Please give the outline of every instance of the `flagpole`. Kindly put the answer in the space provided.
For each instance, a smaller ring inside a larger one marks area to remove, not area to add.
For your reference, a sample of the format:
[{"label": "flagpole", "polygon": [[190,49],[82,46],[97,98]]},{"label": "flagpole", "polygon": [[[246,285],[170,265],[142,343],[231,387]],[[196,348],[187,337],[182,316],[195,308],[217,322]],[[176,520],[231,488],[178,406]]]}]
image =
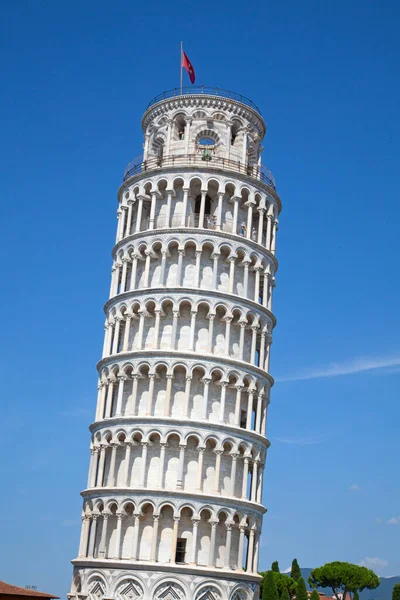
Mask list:
[{"label": "flagpole", "polygon": [[182,65],[183,47],[183,43],[181,40],[180,47],[180,95],[182,95]]}]

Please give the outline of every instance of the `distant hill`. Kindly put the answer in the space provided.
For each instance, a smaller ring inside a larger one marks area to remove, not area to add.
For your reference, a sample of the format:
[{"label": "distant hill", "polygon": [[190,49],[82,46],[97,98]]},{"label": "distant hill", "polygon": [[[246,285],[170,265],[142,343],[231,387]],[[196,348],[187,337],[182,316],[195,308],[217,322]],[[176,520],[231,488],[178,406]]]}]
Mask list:
[{"label": "distant hill", "polygon": [[[400,576],[394,576],[396,577],[380,578],[380,585],[376,589],[372,590],[365,590],[360,593],[360,600],[391,600],[392,596],[392,591],[393,587],[396,583],[400,583]],[[302,568],[301,571],[303,577],[307,584],[308,579],[312,569],[310,568]],[[328,588],[319,588],[319,591],[323,591],[325,593],[330,596],[332,595],[332,590]]]}]

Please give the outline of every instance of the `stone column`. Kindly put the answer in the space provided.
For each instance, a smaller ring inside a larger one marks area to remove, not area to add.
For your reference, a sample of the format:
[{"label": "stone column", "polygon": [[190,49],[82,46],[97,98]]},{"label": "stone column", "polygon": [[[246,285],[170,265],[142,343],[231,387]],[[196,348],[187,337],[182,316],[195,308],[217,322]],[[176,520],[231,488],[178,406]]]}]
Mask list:
[{"label": "stone column", "polygon": [[265,244],[267,249],[270,250],[271,246],[271,237],[272,221],[272,217],[271,215],[267,215],[267,223],[266,240],[266,244]]},{"label": "stone column", "polygon": [[223,204],[224,192],[219,192],[218,195],[218,200],[217,215],[216,228],[217,230],[221,230],[222,222],[222,208]]},{"label": "stone column", "polygon": [[252,477],[251,494],[250,499],[253,503],[257,501],[257,493],[258,473],[258,465],[259,461],[254,459],[253,464],[253,472]]},{"label": "stone column", "polygon": [[230,566],[231,543],[232,541],[232,524],[230,523],[226,523],[226,545],[225,550],[224,565],[227,570]]},{"label": "stone column", "polygon": [[106,544],[107,538],[108,520],[110,515],[107,513],[103,512],[102,514],[103,518],[102,528],[99,549],[98,557],[101,558],[107,558]]},{"label": "stone column", "polygon": [[204,385],[203,406],[203,414],[202,419],[207,420],[208,418],[208,400],[209,384],[211,380],[211,379],[207,378],[203,378]]},{"label": "stone column", "polygon": [[174,517],[173,533],[172,536],[171,553],[170,562],[173,564],[177,563],[176,562],[176,553],[178,534],[178,530],[180,518],[178,517]]},{"label": "stone column", "polygon": [[160,324],[161,311],[160,309],[156,309],[155,310],[154,309],[155,317],[154,337],[152,347],[153,345],[153,349],[157,349],[158,347],[158,340],[159,336]]},{"label": "stone column", "polygon": [[183,188],[183,203],[181,219],[181,225],[183,228],[186,224],[187,203],[188,201],[188,193],[189,189],[187,188]]},{"label": "stone column", "polygon": [[115,472],[116,458],[116,454],[118,446],[118,444],[114,443],[110,443],[111,449],[111,454],[110,467],[107,480],[107,487],[113,487],[115,484]]},{"label": "stone column", "polygon": [[214,480],[214,488],[213,492],[219,495],[220,493],[220,476],[221,458],[223,451],[223,450],[218,449],[214,451],[216,455],[215,471]]},{"label": "stone column", "polygon": [[264,368],[265,360],[265,354],[266,336],[266,332],[262,330],[261,335],[260,348],[259,357],[259,361],[258,366],[263,369]]},{"label": "stone column", "polygon": [[131,199],[129,199],[127,203],[128,205],[127,225],[126,230],[126,236],[128,236],[131,234],[132,218],[133,204],[133,200]]},{"label": "stone column", "polygon": [[158,476],[157,488],[162,489],[163,485],[164,465],[165,465],[165,455],[167,444],[162,442],[160,444],[160,458]]},{"label": "stone column", "polygon": [[255,365],[257,337],[258,327],[257,325],[253,325],[251,326],[252,334],[251,351],[250,356],[250,360],[251,364]]},{"label": "stone column", "polygon": [[89,474],[88,483],[88,487],[91,488],[95,487],[96,483],[96,478],[99,460],[99,447],[95,447],[91,449],[91,457]]},{"label": "stone column", "polygon": [[181,288],[182,284],[182,274],[183,262],[184,250],[182,249],[178,249],[178,263],[176,279],[176,286]]},{"label": "stone column", "polygon": [[260,537],[258,532],[256,532],[255,539],[255,546],[253,562],[252,568],[252,572],[257,573],[258,573],[258,567],[259,547],[259,537]]},{"label": "stone column", "polygon": [[115,380],[113,379],[109,379],[108,382],[107,398],[106,405],[105,414],[105,418],[110,418],[111,416],[112,405],[113,391]]},{"label": "stone column", "polygon": [[216,528],[218,524],[218,521],[211,521],[211,531],[210,544],[209,555],[208,566],[213,567],[215,566],[215,554],[216,532]]},{"label": "stone column", "polygon": [[149,380],[148,399],[148,400],[146,412],[146,416],[151,416],[152,414],[153,401],[154,391],[155,378],[155,374],[150,374],[150,372],[148,376]]},{"label": "stone column", "polygon": [[122,239],[123,239],[124,235],[125,226],[126,212],[126,208],[125,206],[121,206],[121,216],[119,221],[120,229],[119,227],[119,232],[118,241]]},{"label": "stone column", "polygon": [[160,284],[159,282],[160,287],[165,287],[165,273],[166,265],[167,251],[163,250],[161,252],[161,261],[160,280]]},{"label": "stone column", "polygon": [[117,403],[116,412],[116,416],[121,416],[122,412],[123,393],[124,391],[124,383],[127,379],[128,378],[124,375],[120,376],[118,376],[118,380],[119,384],[118,389]]},{"label": "stone column", "polygon": [[250,529],[249,538],[248,551],[247,556],[247,560],[246,571],[252,574],[254,555],[254,533],[255,535],[254,529]]},{"label": "stone column", "polygon": [[243,385],[235,385],[237,392],[236,392],[235,413],[235,418],[234,422],[235,426],[239,427],[240,425],[240,420],[241,400],[241,393],[243,389]]},{"label": "stone column", "polygon": [[257,397],[257,404],[256,415],[255,430],[257,433],[261,433],[261,421],[262,417],[263,397],[264,397],[263,393],[259,393]]},{"label": "stone column", "polygon": [[242,571],[243,571],[244,548],[244,538],[246,526],[239,526],[240,533],[239,538],[238,559],[238,561],[237,570]]},{"label": "stone column", "polygon": [[192,566],[196,565],[196,558],[197,544],[198,530],[198,526],[200,519],[196,518],[192,518],[193,527],[192,538],[192,543],[191,556],[190,565]]},{"label": "stone column", "polygon": [[177,481],[176,488],[178,489],[182,489],[183,487],[183,480],[184,462],[186,445],[180,443],[179,448],[180,446],[179,463],[178,468]]},{"label": "stone column", "polygon": [[96,537],[97,527],[97,523],[99,516],[98,514],[93,514],[92,517],[92,521],[90,531],[90,536],[88,554],[88,558],[93,558],[94,556],[95,541]]},{"label": "stone column", "polygon": [[228,384],[227,380],[221,383],[221,390],[220,405],[220,409],[219,422],[224,423],[225,410],[226,398],[226,391]]},{"label": "stone column", "polygon": [[144,488],[145,484],[145,479],[147,463],[148,442],[143,442],[141,443],[142,447],[142,454],[141,469],[139,487]]},{"label": "stone column", "polygon": [[136,222],[135,231],[136,233],[140,231],[141,231],[142,210],[143,208],[143,196],[139,196],[138,203],[138,208],[136,218]]},{"label": "stone column", "polygon": [[243,262],[244,268],[243,289],[243,293],[242,296],[246,298],[248,297],[248,275],[250,262],[249,261],[245,261]]},{"label": "stone column", "polygon": [[199,455],[197,469],[197,481],[196,490],[201,492],[202,490],[202,484],[203,464],[205,448],[206,447],[198,447],[198,451]]},{"label": "stone column", "polygon": [[234,256],[230,256],[229,259],[230,266],[229,271],[229,287],[228,292],[232,294],[233,292],[234,294],[234,285],[235,265],[236,257]]},{"label": "stone column", "polygon": [[195,350],[194,346],[195,340],[196,322],[196,319],[197,311],[192,310],[190,314],[191,314],[190,336],[189,342],[189,346],[188,350],[190,351],[194,351]]},{"label": "stone column", "polygon": [[167,203],[166,220],[165,227],[168,228],[170,227],[171,211],[172,196],[173,190],[169,189],[171,190],[166,190],[167,194]]},{"label": "stone column", "polygon": [[116,317],[116,319],[114,335],[112,353],[113,354],[119,353],[118,352],[119,337],[120,331],[120,327],[121,319],[120,317]]},{"label": "stone column", "polygon": [[242,500],[247,500],[247,494],[248,478],[249,458],[250,457],[244,456],[243,480],[242,483]]},{"label": "stone column", "polygon": [[212,288],[210,289],[217,290],[218,274],[218,263],[219,255],[218,253],[214,253],[211,258],[213,259],[213,265],[212,284]]},{"label": "stone column", "polygon": [[169,417],[171,412],[170,407],[171,403],[171,399],[172,385],[173,375],[171,374],[167,374],[166,377],[167,382],[166,385],[166,394],[165,403],[164,416]]},{"label": "stone column", "polygon": [[231,454],[232,460],[231,470],[230,485],[230,496],[235,497],[236,474],[237,468],[237,460],[239,455],[237,453],[233,453]]},{"label": "stone column", "polygon": [[147,317],[147,312],[143,309],[141,309],[137,312],[139,312],[139,324],[138,331],[137,346],[137,350],[143,349],[142,348],[143,340],[144,326],[144,322],[146,315]]},{"label": "stone column", "polygon": [[201,251],[196,250],[196,256],[195,271],[195,275],[194,288],[199,288],[200,286],[200,280],[201,260]]},{"label": "stone column", "polygon": [[136,561],[137,559],[138,545],[139,537],[140,515],[141,514],[135,513],[134,514],[134,525],[133,532],[132,545],[132,549],[131,554],[132,560]]},{"label": "stone column", "polygon": [[268,272],[265,272],[264,275],[264,281],[263,292],[262,305],[263,307],[267,308],[268,302],[269,281],[269,276]]},{"label": "stone column", "polygon": [[252,428],[252,422],[253,402],[254,392],[252,389],[248,391],[248,403],[247,407],[246,424],[246,429],[251,430]]},{"label": "stone column", "polygon": [[259,303],[259,299],[260,281],[260,273],[261,267],[258,267],[254,269],[255,273],[255,279],[254,298],[254,302]]},{"label": "stone column", "polygon": [[143,285],[144,288],[148,288],[149,286],[150,267],[151,257],[151,250],[146,249],[145,252],[146,259],[145,260],[144,278]]},{"label": "stone column", "polygon": [[133,416],[135,416],[137,411],[136,407],[137,401],[137,397],[138,383],[139,375],[135,374],[131,376],[133,380],[132,393],[131,397],[129,401],[128,415]]},{"label": "stone column", "polygon": [[205,207],[205,203],[207,192],[207,190],[202,190],[201,193],[201,200],[199,216],[199,222],[198,227],[203,229],[204,225]]},{"label": "stone column", "polygon": [[158,537],[159,519],[159,515],[153,515],[153,529],[152,542],[151,555],[150,560],[154,562],[156,561],[157,545]]},{"label": "stone column", "polygon": [[117,522],[116,537],[115,554],[114,558],[116,559],[120,559],[121,545],[121,541],[122,521],[123,515],[121,512],[117,513]]},{"label": "stone column", "polygon": [[124,469],[124,486],[129,488],[130,484],[130,462],[132,445],[130,442],[126,442],[125,458]]},{"label": "stone column", "polygon": [[239,349],[239,359],[243,361],[244,350],[244,346],[245,330],[247,326],[247,321],[245,320],[240,320],[239,323],[240,328]]},{"label": "stone column", "polygon": [[156,207],[156,199],[157,195],[156,192],[151,192],[151,206],[150,210],[149,227],[150,230],[153,230],[154,228],[155,211]]},{"label": "stone column", "polygon": [[232,198],[233,204],[233,216],[232,233],[237,234],[237,229],[238,229],[237,225],[238,219],[238,209],[239,205],[240,197],[234,197]]},{"label": "stone column", "polygon": [[88,538],[89,534],[90,518],[87,514],[82,517],[82,524],[80,542],[78,554],[79,557],[83,557],[87,556]]},{"label": "stone column", "polygon": [[137,264],[138,258],[137,254],[133,254],[132,257],[132,267],[131,274],[130,287],[130,291],[132,291],[136,289],[136,282]]},{"label": "stone column", "polygon": [[229,350],[230,342],[230,330],[232,319],[233,318],[228,316],[224,318],[226,324],[225,335],[225,346],[224,351],[225,355],[230,356]]},{"label": "stone column", "polygon": [[278,221],[276,218],[275,221],[273,223],[272,233],[271,246],[271,251],[274,255],[275,254],[276,248],[276,236],[278,229]]},{"label": "stone column", "polygon": [[251,239],[252,229],[253,206],[253,201],[249,201],[245,204],[248,208],[247,223],[247,228],[246,235],[247,239]]},{"label": "stone column", "polygon": [[171,350],[175,350],[176,343],[177,327],[179,314],[179,310],[173,310],[173,320],[171,336]]},{"label": "stone column", "polygon": [[186,376],[185,393],[184,406],[183,413],[183,417],[186,418],[189,416],[189,410],[190,394],[192,377],[190,376]]},{"label": "stone column", "polygon": [[103,487],[104,470],[105,462],[105,456],[106,448],[103,444],[100,447],[100,453],[99,466],[98,470],[97,477],[96,487]]},{"label": "stone column", "polygon": [[121,259],[123,264],[122,271],[121,284],[120,289],[120,293],[122,293],[126,291],[126,286],[127,272],[129,259],[125,257]]},{"label": "stone column", "polygon": [[215,316],[217,315],[210,313],[212,314],[209,313],[207,317],[209,320],[208,341],[208,351],[209,353],[213,353],[213,331]]},{"label": "stone column", "polygon": [[125,327],[123,343],[123,352],[127,352],[129,348],[129,340],[131,324],[132,315],[128,314],[125,317]]},{"label": "stone column", "polygon": [[258,231],[258,235],[257,240],[258,244],[262,245],[263,237],[263,225],[265,209],[262,208],[258,208],[259,216]]},{"label": "stone column", "polygon": [[265,371],[269,372],[270,354],[270,349],[272,342],[272,335],[268,334],[266,337],[266,351],[265,362],[263,367]]}]

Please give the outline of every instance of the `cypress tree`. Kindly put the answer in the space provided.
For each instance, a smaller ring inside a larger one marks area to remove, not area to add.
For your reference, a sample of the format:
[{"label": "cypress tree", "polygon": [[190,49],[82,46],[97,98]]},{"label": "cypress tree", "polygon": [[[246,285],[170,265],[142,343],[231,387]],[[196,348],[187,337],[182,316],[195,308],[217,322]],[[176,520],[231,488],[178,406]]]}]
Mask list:
[{"label": "cypress tree", "polygon": [[294,558],[292,562],[291,572],[290,576],[296,581],[301,577],[301,571],[298,562],[296,558]]},{"label": "cypress tree", "polygon": [[308,596],[306,586],[303,578],[301,577],[300,577],[297,583],[296,598],[296,600],[308,600]]},{"label": "cypress tree", "polygon": [[287,588],[284,588],[281,595],[281,600],[290,600],[290,596]]},{"label": "cypress tree", "polygon": [[279,573],[280,571],[278,561],[274,561],[271,566],[271,570],[274,572],[278,572]]},{"label": "cypress tree", "polygon": [[311,594],[310,599],[311,600],[320,600],[319,594],[317,590],[315,589],[314,589]]},{"label": "cypress tree", "polygon": [[396,583],[393,588],[392,593],[392,600],[400,600],[400,583]]},{"label": "cypress tree", "polygon": [[353,595],[353,600],[359,600],[359,594],[358,590],[356,590]]},{"label": "cypress tree", "polygon": [[268,571],[265,576],[263,584],[262,600],[279,600],[279,597],[276,585],[274,574],[272,571]]}]

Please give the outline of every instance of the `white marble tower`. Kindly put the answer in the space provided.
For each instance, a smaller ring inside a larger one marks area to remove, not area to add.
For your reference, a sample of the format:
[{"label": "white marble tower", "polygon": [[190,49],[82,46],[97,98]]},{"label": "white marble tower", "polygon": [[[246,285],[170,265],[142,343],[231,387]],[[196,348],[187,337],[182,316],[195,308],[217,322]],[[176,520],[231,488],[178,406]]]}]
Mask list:
[{"label": "white marble tower", "polygon": [[267,412],[273,380],[269,373],[271,337],[275,321],[272,311],[272,294],[277,266],[275,247],[280,202],[271,173],[261,165],[262,140],[267,129],[256,106],[245,97],[218,89],[194,88],[180,97],[173,91],[152,100],[143,117],[144,154],[129,164],[118,194],[118,230],[114,248],[110,297],[105,306],[106,319],[103,355],[98,365],[99,378],[97,408],[91,431],[91,457],[87,488],[83,492],[82,530],[78,556],[73,560],[74,574],[70,597],[79,600],[252,600],[258,597],[258,559],[262,519],[265,509],[262,503],[263,474],[269,443],[266,438]]}]

